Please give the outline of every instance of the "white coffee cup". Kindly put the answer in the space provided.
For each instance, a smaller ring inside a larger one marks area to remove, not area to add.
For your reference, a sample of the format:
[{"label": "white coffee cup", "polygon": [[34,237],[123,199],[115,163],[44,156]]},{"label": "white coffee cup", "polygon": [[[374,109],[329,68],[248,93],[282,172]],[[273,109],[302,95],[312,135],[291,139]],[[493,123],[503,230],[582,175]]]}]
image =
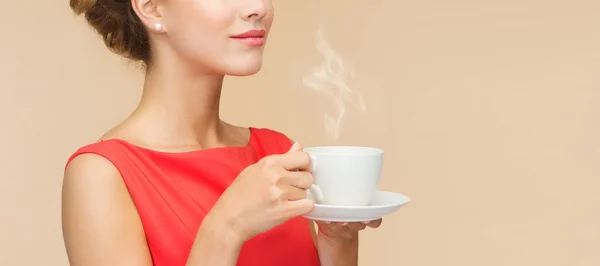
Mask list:
[{"label": "white coffee cup", "polygon": [[376,192],[382,169],[384,151],[380,149],[368,147],[350,146],[322,146],[305,148],[304,151],[309,154],[311,161],[311,166],[314,182],[309,191],[315,203],[327,205],[346,206],[367,206]]}]

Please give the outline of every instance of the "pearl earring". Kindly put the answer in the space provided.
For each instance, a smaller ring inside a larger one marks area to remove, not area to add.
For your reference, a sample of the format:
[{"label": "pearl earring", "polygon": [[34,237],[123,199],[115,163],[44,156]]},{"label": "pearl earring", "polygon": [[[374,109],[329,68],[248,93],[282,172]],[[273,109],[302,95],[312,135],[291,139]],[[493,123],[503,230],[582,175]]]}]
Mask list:
[{"label": "pearl earring", "polygon": [[155,31],[158,31],[159,32],[163,30],[163,25],[160,23],[156,23],[154,26]]}]

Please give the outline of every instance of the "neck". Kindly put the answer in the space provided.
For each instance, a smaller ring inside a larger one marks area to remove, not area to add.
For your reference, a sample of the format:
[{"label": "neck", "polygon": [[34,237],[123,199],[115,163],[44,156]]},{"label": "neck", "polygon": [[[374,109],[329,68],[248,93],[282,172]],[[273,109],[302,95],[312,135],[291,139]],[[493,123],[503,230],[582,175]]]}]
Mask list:
[{"label": "neck", "polygon": [[152,141],[157,145],[204,145],[208,143],[219,143],[219,134],[222,130],[223,124],[219,115],[219,106],[223,79],[223,75],[214,75],[194,73],[184,66],[178,67],[177,62],[161,62],[161,64],[148,65],[141,102],[133,115],[149,130],[153,130],[152,135],[158,138]]}]

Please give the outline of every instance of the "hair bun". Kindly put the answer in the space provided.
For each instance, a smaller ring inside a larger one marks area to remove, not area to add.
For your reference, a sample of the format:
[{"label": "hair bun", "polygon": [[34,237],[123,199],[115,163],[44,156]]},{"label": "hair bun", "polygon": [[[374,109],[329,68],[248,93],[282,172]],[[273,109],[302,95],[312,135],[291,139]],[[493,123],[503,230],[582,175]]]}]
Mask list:
[{"label": "hair bun", "polygon": [[149,42],[146,30],[136,13],[134,11],[129,0],[70,0],[70,8],[78,15],[84,14],[87,21],[102,37],[106,45],[112,52],[134,60],[148,61],[150,53],[149,48]]},{"label": "hair bun", "polygon": [[73,11],[78,15],[85,13],[94,6],[97,2],[96,0],[70,0],[70,6]]}]

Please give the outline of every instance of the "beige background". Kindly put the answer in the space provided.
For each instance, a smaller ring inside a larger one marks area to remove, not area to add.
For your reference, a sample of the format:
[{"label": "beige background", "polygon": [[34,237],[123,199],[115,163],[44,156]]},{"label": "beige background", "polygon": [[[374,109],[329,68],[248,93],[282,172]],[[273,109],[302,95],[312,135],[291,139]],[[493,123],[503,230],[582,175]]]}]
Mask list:
[{"label": "beige background", "polygon": [[[227,80],[223,108],[224,117],[240,124],[276,128],[307,145],[328,144],[350,144],[382,147],[388,152],[381,188],[407,194],[414,200],[402,210],[385,218],[385,227],[362,234],[360,265],[461,266],[537,265],[552,266],[600,266],[600,0],[547,1],[509,0],[478,1],[308,0],[304,1],[275,1],[277,14],[262,73],[252,77]],[[1,123],[0,152],[0,265],[67,265],[60,230],[60,188],[64,161],[77,147],[89,143],[126,116],[138,101],[141,73],[106,50],[97,36],[82,21],[71,16],[67,1],[7,1],[0,11],[2,30],[0,57],[0,119]],[[356,64],[356,78],[351,85],[362,93],[368,106],[365,115],[349,107],[340,139],[332,142],[325,136],[323,114],[332,108],[325,98],[301,85],[302,77],[322,61],[313,45],[317,24],[324,24],[333,47]]]}]

